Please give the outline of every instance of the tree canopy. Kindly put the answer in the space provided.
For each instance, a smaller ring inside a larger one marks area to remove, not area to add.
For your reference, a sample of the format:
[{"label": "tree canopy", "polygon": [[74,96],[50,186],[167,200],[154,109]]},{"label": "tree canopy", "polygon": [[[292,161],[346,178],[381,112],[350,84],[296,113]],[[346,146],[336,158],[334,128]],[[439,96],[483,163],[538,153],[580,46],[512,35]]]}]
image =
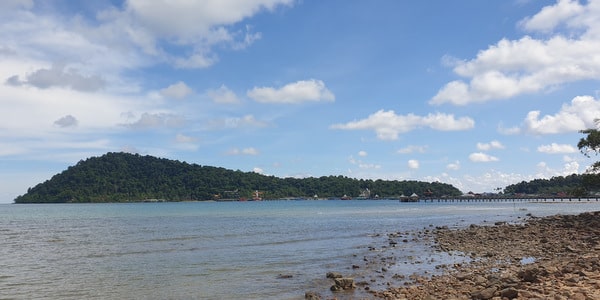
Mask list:
[{"label": "tree canopy", "polygon": [[15,203],[125,202],[130,201],[142,201],[146,199],[161,199],[167,201],[208,200],[228,198],[252,198],[254,191],[259,191],[263,199],[280,199],[286,197],[311,197],[315,195],[326,198],[347,196],[358,197],[364,190],[369,189],[371,196],[378,195],[382,198],[415,194],[434,197],[462,195],[460,191],[452,185],[436,182],[367,180],[350,178],[343,176],[325,176],[317,178],[280,178],[249,172],[236,171],[218,167],[205,166],[161,158],[125,153],[108,153],[98,157],[92,157],[81,161],[46,181],[28,189],[27,193],[16,198]]},{"label": "tree canopy", "polygon": [[[577,145],[581,152],[587,157],[591,157],[590,153],[595,153],[597,156],[600,152],[600,131],[597,129],[587,129],[579,132],[588,135],[584,138],[581,138]],[[591,167],[590,172],[597,172],[600,168],[600,161],[594,163]]]},{"label": "tree canopy", "polygon": [[[584,138],[581,138],[577,145],[582,154],[590,158],[592,154],[598,155],[600,152],[600,131],[597,129],[586,129],[579,132],[588,135]],[[595,161],[597,162],[593,163],[584,175],[583,182],[584,187],[589,190],[596,190],[600,189],[600,161]],[[600,119],[595,119],[596,124],[599,124]]]}]

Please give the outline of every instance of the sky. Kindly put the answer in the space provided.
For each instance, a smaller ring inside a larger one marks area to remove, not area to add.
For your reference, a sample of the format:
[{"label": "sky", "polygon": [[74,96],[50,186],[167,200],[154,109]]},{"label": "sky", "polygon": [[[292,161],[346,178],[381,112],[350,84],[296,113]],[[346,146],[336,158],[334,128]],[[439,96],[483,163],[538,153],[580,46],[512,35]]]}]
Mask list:
[{"label": "sky", "polygon": [[577,1],[511,0],[402,1],[317,0],[215,0],[193,1],[107,0],[85,1],[55,0],[5,0],[0,3],[0,202],[8,203],[37,184],[90,157],[121,151],[280,177],[344,176],[365,179],[437,181],[451,184],[464,192],[494,192],[517,182],[585,172],[597,157],[586,158],[576,147],[583,129],[596,128],[595,119],[600,117],[600,0]]}]

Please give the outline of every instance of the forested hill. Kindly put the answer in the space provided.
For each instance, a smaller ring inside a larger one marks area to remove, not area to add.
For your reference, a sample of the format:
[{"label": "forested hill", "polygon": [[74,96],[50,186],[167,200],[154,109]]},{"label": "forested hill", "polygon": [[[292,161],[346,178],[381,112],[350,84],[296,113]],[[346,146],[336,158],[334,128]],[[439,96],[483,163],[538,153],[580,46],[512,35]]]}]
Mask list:
[{"label": "forested hill", "polygon": [[251,172],[234,171],[218,167],[205,166],[161,158],[124,153],[108,153],[99,157],[93,157],[80,162],[46,181],[28,189],[27,193],[16,198],[14,203],[47,203],[116,202],[139,201],[150,199],[160,199],[168,201],[205,200],[229,198],[252,198],[254,191],[258,191],[263,199],[278,199],[286,197],[341,197],[345,195],[356,197],[365,189],[369,189],[372,196],[389,197],[415,193],[419,195],[427,194],[433,197],[462,195],[460,191],[450,184],[409,181],[357,180],[341,176],[331,176],[316,178],[279,178]]},{"label": "forested hill", "polygon": [[537,179],[527,182],[523,181],[519,183],[507,186],[504,190],[504,194],[527,194],[552,195],[563,194],[577,196],[586,196],[590,191],[595,190],[599,187],[598,182],[598,176],[593,174],[573,174],[566,176],[558,176],[547,179]]}]

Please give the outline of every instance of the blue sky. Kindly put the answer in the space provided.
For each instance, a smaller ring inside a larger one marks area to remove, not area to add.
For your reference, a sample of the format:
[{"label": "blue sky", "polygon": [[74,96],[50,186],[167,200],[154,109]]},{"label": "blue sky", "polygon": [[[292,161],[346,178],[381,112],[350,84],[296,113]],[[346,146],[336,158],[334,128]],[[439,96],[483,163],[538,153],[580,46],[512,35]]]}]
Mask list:
[{"label": "blue sky", "polygon": [[464,192],[487,192],[521,181],[583,172],[597,158],[587,159],[576,147],[582,129],[595,127],[594,119],[600,117],[600,1],[534,1],[524,0],[392,1],[229,0],[197,1],[126,1],[11,0],[0,3],[0,202],[12,202],[13,198],[83,159],[118,150],[281,177],[299,177],[337,175],[369,179],[438,181],[452,184]]}]

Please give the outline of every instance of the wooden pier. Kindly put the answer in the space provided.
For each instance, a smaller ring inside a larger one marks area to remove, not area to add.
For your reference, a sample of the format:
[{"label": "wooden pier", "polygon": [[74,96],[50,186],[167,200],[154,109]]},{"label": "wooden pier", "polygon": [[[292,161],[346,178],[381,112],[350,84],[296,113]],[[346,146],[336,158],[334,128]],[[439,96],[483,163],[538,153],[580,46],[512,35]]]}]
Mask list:
[{"label": "wooden pier", "polygon": [[420,198],[416,201],[421,202],[600,202],[600,196],[586,197],[578,197],[568,196],[564,197],[540,196],[532,196],[510,197],[501,197],[478,196],[474,197],[458,197],[426,198]]}]

